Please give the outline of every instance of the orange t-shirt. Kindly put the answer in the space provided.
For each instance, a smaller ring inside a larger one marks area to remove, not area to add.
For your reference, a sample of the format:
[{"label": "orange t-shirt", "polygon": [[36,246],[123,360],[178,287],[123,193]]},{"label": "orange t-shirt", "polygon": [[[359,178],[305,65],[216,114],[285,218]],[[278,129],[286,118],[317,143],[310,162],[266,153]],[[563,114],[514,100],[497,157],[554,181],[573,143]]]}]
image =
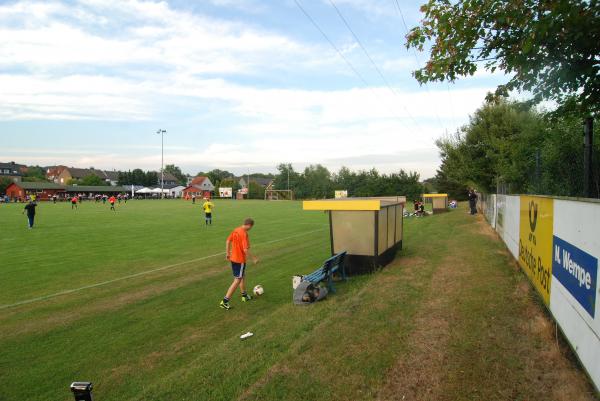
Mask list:
[{"label": "orange t-shirt", "polygon": [[72,203],[77,203],[78,199],[77,197],[73,197],[71,200]]},{"label": "orange t-shirt", "polygon": [[246,263],[246,254],[245,250],[250,248],[249,238],[247,231],[241,227],[234,229],[227,239],[230,243],[230,252],[231,250],[230,260],[235,263]]},{"label": "orange t-shirt", "polygon": [[117,200],[113,197],[112,196],[109,200],[110,203],[115,203],[115,200]]}]

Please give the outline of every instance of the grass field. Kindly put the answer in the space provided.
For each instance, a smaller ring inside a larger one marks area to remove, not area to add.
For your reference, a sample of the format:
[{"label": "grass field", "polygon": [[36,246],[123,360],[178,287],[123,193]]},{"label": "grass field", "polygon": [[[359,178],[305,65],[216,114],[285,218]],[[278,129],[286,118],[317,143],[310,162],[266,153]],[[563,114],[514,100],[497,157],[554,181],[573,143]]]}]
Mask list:
[{"label": "grass field", "polygon": [[[19,205],[0,205],[0,400],[70,400],[68,385],[75,380],[94,381],[96,400],[392,400],[591,400],[596,395],[561,339],[554,338],[554,328],[505,249],[481,220],[466,215],[463,210],[405,222],[404,248],[392,264],[377,274],[355,277],[338,285],[338,294],[309,308],[291,305],[291,275],[313,271],[329,254],[329,237],[326,214],[302,211],[299,202],[216,201],[214,227],[204,227],[200,207],[183,201],[131,201],[112,214],[107,206],[85,203],[75,212],[66,204],[40,204],[34,230],[28,230]],[[242,304],[236,295],[231,312],[218,309],[218,303],[232,278],[223,253],[226,235],[248,215],[257,221],[250,238],[261,263],[248,269],[249,284],[263,284],[267,294],[248,304]],[[240,342],[239,335],[249,330],[255,337]]]}]

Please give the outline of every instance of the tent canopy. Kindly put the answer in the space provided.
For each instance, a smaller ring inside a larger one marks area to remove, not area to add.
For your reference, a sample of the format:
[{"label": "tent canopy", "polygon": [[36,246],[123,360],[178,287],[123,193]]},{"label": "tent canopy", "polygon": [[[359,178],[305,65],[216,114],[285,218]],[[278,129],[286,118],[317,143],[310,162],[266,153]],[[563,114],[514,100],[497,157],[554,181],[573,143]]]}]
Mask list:
[{"label": "tent canopy", "polygon": [[141,189],[136,191],[136,193],[140,193],[143,194],[148,193],[152,193],[152,190],[149,188],[145,187]]}]

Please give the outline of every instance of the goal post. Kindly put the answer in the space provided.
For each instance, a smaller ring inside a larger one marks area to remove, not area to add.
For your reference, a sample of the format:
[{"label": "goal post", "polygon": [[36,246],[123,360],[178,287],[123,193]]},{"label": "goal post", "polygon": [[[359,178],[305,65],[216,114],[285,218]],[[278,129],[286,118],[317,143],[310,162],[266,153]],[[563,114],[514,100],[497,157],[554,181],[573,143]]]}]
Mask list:
[{"label": "goal post", "polygon": [[268,189],[266,190],[265,191],[265,200],[294,200],[294,195],[292,190],[278,190]]}]

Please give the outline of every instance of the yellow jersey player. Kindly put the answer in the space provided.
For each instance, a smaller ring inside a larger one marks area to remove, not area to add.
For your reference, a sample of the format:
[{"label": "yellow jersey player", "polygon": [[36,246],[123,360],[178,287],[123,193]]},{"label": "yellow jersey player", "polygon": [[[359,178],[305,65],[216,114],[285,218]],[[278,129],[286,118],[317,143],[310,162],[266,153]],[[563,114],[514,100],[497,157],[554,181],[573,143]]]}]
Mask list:
[{"label": "yellow jersey player", "polygon": [[208,225],[212,225],[212,211],[215,206],[210,200],[211,199],[206,199],[202,206],[203,209],[205,214],[205,223],[208,227]]}]

